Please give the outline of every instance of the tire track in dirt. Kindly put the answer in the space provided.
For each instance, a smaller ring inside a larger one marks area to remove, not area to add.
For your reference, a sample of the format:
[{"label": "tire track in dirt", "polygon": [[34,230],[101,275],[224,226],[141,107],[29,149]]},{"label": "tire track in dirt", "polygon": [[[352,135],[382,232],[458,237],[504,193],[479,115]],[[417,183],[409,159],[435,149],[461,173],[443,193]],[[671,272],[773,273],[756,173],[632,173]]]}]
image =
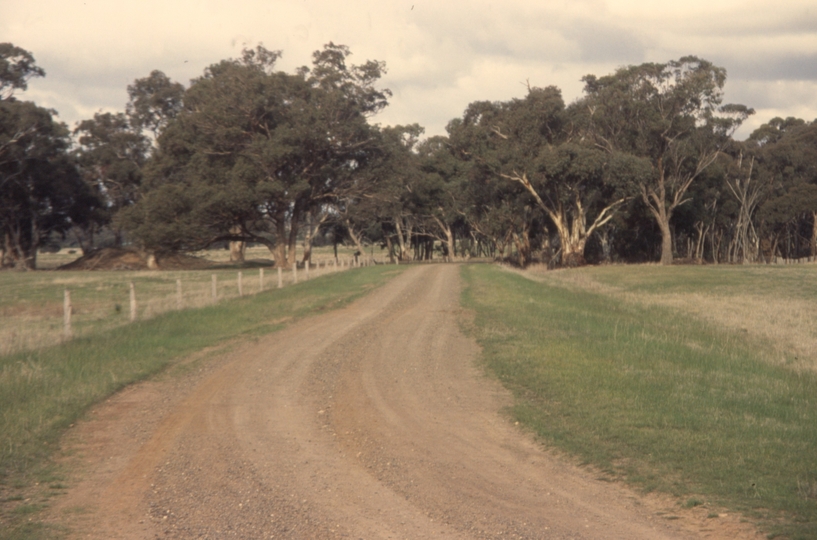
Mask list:
[{"label": "tire track in dirt", "polygon": [[94,489],[78,488],[61,503],[63,509],[83,504],[91,513],[77,528],[77,538],[485,538],[658,539],[707,537],[678,522],[664,521],[624,487],[594,480],[590,474],[549,455],[498,412],[511,401],[499,384],[482,376],[473,364],[479,348],[459,331],[459,268],[453,265],[426,265],[411,268],[377,291],[345,308],[305,320],[241,348],[211,372],[178,392],[172,405],[138,448],[120,449],[119,471],[90,477],[84,483],[97,484]]}]

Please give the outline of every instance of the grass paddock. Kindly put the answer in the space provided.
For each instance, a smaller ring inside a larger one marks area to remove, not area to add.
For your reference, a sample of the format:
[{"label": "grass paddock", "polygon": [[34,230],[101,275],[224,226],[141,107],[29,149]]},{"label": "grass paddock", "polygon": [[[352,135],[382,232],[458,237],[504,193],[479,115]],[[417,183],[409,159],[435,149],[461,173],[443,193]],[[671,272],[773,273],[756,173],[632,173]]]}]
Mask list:
[{"label": "grass paddock", "polygon": [[[817,537],[817,375],[810,365],[792,352],[787,363],[785,334],[764,334],[753,330],[755,313],[744,314],[742,323],[733,309],[707,307],[696,314],[695,294],[705,297],[714,304],[757,294],[780,304],[814,301],[817,267],[772,269],[629,267],[587,268],[576,271],[536,274],[530,279],[495,266],[464,266],[464,305],[474,311],[473,333],[483,347],[483,362],[517,397],[511,413],[546,442],[644,490],[657,490],[675,495],[682,504],[710,504],[741,511],[771,534],[803,539]],[[816,317],[810,312],[800,332],[805,341]]]}]

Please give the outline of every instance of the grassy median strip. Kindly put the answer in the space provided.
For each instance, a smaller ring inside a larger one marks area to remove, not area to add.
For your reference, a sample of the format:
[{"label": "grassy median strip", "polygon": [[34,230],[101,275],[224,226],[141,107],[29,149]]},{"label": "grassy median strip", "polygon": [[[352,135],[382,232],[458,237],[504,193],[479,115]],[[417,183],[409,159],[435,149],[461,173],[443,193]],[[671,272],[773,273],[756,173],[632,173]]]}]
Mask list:
[{"label": "grassy median strip", "polygon": [[255,336],[271,332],[282,326],[273,321],[289,320],[344,305],[387,281],[403,269],[393,266],[376,266],[331,274],[279,290],[272,290],[203,308],[170,312],[154,318],[40,350],[0,357],[0,487],[8,502],[14,502],[14,489],[36,480],[36,476],[53,450],[62,432],[92,405],[127,385],[156,373],[197,350],[243,336]]},{"label": "grassy median strip", "polygon": [[632,303],[595,291],[535,282],[494,266],[476,265],[463,268],[466,287],[463,296],[465,306],[475,311],[473,333],[484,348],[484,363],[517,396],[512,414],[544,440],[615,476],[647,490],[658,490],[676,495],[683,504],[694,505],[708,503],[740,511],[760,522],[771,533],[793,538],[817,538],[817,376],[815,372],[767,362],[769,343],[753,340],[739,331],[709,323],[667,306]]}]

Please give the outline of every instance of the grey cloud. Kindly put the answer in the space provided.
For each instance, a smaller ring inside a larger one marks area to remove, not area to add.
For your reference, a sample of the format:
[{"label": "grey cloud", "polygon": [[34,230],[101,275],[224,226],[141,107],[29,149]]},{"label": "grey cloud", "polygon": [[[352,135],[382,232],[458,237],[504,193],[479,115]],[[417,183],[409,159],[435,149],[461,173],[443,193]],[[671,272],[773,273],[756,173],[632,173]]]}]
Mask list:
[{"label": "grey cloud", "polygon": [[762,57],[744,58],[746,57],[725,59],[725,66],[729,75],[740,79],[769,81],[774,80],[804,80],[817,81],[817,53],[796,53],[790,54],[782,53]]},{"label": "grey cloud", "polygon": [[747,0],[738,8],[720,9],[716,1],[667,13],[661,3],[625,10],[625,2],[536,2],[529,0],[451,0],[447,2],[417,1],[413,10],[396,3],[356,0],[341,4],[322,0],[240,0],[224,10],[190,10],[197,0],[159,3],[145,0],[166,16],[155,19],[145,6],[125,9],[112,2],[93,20],[71,17],[74,11],[53,0],[3,0],[15,9],[4,8],[7,20],[0,20],[0,33],[30,49],[48,74],[45,80],[32,82],[32,95],[45,106],[56,108],[69,123],[90,116],[95,110],[122,110],[127,100],[126,85],[156,68],[185,85],[209,64],[239,54],[242,43],[260,41],[270,48],[285,51],[280,67],[287,71],[309,63],[311,52],[330,40],[351,46],[355,63],[371,58],[386,61],[389,71],[381,83],[396,92],[381,122],[420,122],[436,134],[473,99],[508,99],[522,94],[525,79],[536,85],[554,84],[562,88],[568,101],[580,95],[579,77],[587,73],[602,75],[613,72],[617,66],[697,54],[728,70],[726,100],[773,111],[791,110],[795,116],[814,110],[817,85],[804,82],[817,80],[817,9],[809,6],[809,0],[773,5],[764,0]]},{"label": "grey cloud", "polygon": [[578,44],[580,52],[580,61],[595,63],[611,62],[621,64],[641,63],[645,60],[647,48],[643,39],[628,29],[601,24],[597,21],[582,20],[574,22],[565,28],[564,35]]},{"label": "grey cloud", "polygon": [[801,108],[805,110],[817,110],[817,81],[813,82],[791,81],[787,82],[773,81],[763,81],[740,79],[733,79],[728,81],[725,90],[725,101],[741,103],[756,109],[773,109],[780,110]]},{"label": "grey cloud", "polygon": [[799,9],[788,6],[780,6],[780,9],[768,9],[771,5],[764,0],[762,5],[746,5],[732,11],[724,11],[716,14],[708,13],[687,18],[678,25],[684,33],[705,36],[717,34],[718,36],[750,39],[759,36],[763,37],[806,34],[814,35],[817,31],[817,8],[804,7]]}]

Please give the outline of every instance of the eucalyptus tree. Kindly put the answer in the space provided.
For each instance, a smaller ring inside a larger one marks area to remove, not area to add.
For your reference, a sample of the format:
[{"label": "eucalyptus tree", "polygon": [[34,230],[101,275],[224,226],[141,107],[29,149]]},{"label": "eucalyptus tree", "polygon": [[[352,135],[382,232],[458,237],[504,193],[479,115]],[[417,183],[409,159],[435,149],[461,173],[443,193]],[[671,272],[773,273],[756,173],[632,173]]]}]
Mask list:
[{"label": "eucalyptus tree", "polygon": [[609,153],[626,152],[649,159],[652,170],[651,175],[634,177],[631,183],[661,230],[662,238],[660,261],[665,265],[673,261],[673,242],[670,224],[674,210],[689,200],[687,193],[691,185],[718,157],[731,140],[731,135],[754,110],[742,105],[722,104],[726,70],[691,55],[666,63],[648,63],[620,68],[613,74],[602,77],[585,75],[585,97],[575,106],[585,116],[581,124],[585,136],[593,140],[597,147]]},{"label": "eucalyptus tree", "polygon": [[146,77],[137,79],[127,88],[129,99],[126,109],[129,124],[136,130],[140,132],[149,131],[154,142],[166,125],[182,111],[184,90],[183,84],[174,82],[161,71],[155,69]]},{"label": "eucalyptus tree", "polygon": [[467,170],[463,162],[452,153],[448,137],[436,136],[425,140],[417,146],[417,153],[421,172],[411,194],[414,201],[415,211],[424,221],[425,234],[442,243],[444,256],[450,260],[457,255],[455,236],[459,230],[461,237],[467,234],[464,217],[468,202],[466,194]]},{"label": "eucalyptus tree", "polygon": [[817,256],[817,121],[808,122],[793,118],[776,118],[754,131],[748,142],[756,144],[757,167],[760,180],[769,186],[769,194],[760,205],[758,213],[767,237],[767,250],[772,257],[780,250],[789,258],[802,257],[805,253],[813,257]]},{"label": "eucalyptus tree", "polygon": [[28,81],[33,78],[45,76],[45,71],[37,65],[33,55],[28,51],[9,43],[0,43],[0,100],[9,100],[17,90],[26,90]]},{"label": "eucalyptus tree", "polygon": [[516,224],[505,237],[514,241],[524,261],[529,260],[532,225],[538,219],[533,207],[546,216],[559,238],[560,260],[562,264],[571,266],[583,263],[585,247],[590,236],[611,220],[617,210],[628,198],[624,178],[644,175],[644,167],[640,160],[619,152],[607,153],[582,141],[574,127],[572,111],[566,109],[559,90],[554,87],[542,88],[530,88],[525,98],[496,103],[473,103],[467,110],[462,120],[450,124],[451,135],[464,159],[472,161],[484,184],[503,182],[515,186],[500,185],[499,190],[506,192],[498,197],[497,189],[488,187],[492,200],[503,201],[513,200],[518,210],[514,217],[527,216],[520,225]]},{"label": "eucalyptus tree", "polygon": [[516,240],[520,261],[523,265],[527,257],[526,241],[535,222],[534,212],[530,211],[530,197],[521,186],[502,177],[503,171],[512,172],[514,165],[507,163],[515,156],[508,151],[515,149],[517,158],[527,150],[529,161],[533,159],[532,152],[522,146],[503,145],[507,135],[497,133],[506,112],[507,104],[499,102],[478,101],[468,105],[462,117],[451,120],[447,127],[451,149],[463,163],[461,170],[466,180],[461,195],[465,200],[461,211],[473,235],[485,241],[496,258],[504,259],[507,246]]},{"label": "eucalyptus tree", "polygon": [[[241,58],[222,61],[209,67],[184,93],[183,108],[159,135],[157,151],[145,171],[149,190],[140,204],[125,215],[125,223],[151,249],[193,249],[218,241],[256,242],[268,246],[275,255],[276,264],[290,265],[295,262],[295,247],[303,217],[317,208],[332,203],[340,191],[347,189],[376,149],[376,138],[366,119],[386,105],[389,93],[374,86],[385,68],[381,62],[370,61],[358,66],[347,66],[348,48],[330,43],[313,55],[313,69],[303,67],[292,75],[274,69],[281,53],[260,47],[244,51]],[[176,213],[175,224],[156,223],[150,208],[170,206],[167,214],[159,213],[161,221]],[[156,230],[168,233],[157,237]],[[168,197],[176,197],[171,205]]]},{"label": "eucalyptus tree", "polygon": [[[727,192],[736,208],[730,220],[733,236],[729,244],[728,257],[729,262],[738,263],[744,263],[756,262],[760,257],[760,237],[755,218],[757,209],[768,194],[771,183],[759,176],[756,167],[756,156],[753,151],[752,143],[747,144],[739,144],[729,157],[729,166],[725,175],[725,181]],[[717,252],[712,257],[717,262]]]},{"label": "eucalyptus tree", "polygon": [[393,231],[397,244],[399,261],[408,261],[412,259],[411,248],[421,227],[423,220],[416,195],[417,186],[422,180],[421,164],[418,152],[418,146],[424,129],[416,124],[405,126],[398,126],[384,129],[387,152],[384,154],[385,164],[382,174],[385,181],[381,193],[383,225],[387,232]]},{"label": "eucalyptus tree", "polygon": [[[98,221],[107,224],[112,223],[113,217],[122,209],[133,204],[137,201],[142,182],[142,169],[149,155],[150,144],[147,138],[132,126],[127,116],[122,113],[105,113],[99,112],[91,119],[81,121],[73,131],[76,143],[75,153],[84,179],[91,188],[105,203],[104,210]],[[94,245],[94,232],[96,224],[91,223],[86,231],[87,235],[86,241],[81,242],[83,250],[93,249]],[[122,228],[113,223],[114,241],[117,246],[122,245]]]},{"label": "eucalyptus tree", "polygon": [[347,229],[347,236],[362,252],[364,240],[371,242],[379,240],[388,248],[389,257],[393,259],[396,253],[398,260],[410,260],[410,245],[422,219],[414,202],[414,193],[421,178],[420,163],[416,148],[424,129],[417,124],[380,127],[374,133],[377,139],[375,149],[371,151],[365,167],[354,170],[353,180],[336,193],[334,208],[336,214],[335,221]]},{"label": "eucalyptus tree", "polygon": [[2,239],[0,246],[0,266],[27,269],[36,268],[37,251],[52,234],[64,234],[71,226],[94,218],[100,202],[81,180],[75,163],[69,153],[70,145],[69,133],[65,125],[54,121],[53,111],[38,106],[31,102],[17,100],[13,95],[15,90],[24,90],[30,77],[44,76],[44,71],[36,66],[32,54],[8,43],[0,45],[0,232]]}]

